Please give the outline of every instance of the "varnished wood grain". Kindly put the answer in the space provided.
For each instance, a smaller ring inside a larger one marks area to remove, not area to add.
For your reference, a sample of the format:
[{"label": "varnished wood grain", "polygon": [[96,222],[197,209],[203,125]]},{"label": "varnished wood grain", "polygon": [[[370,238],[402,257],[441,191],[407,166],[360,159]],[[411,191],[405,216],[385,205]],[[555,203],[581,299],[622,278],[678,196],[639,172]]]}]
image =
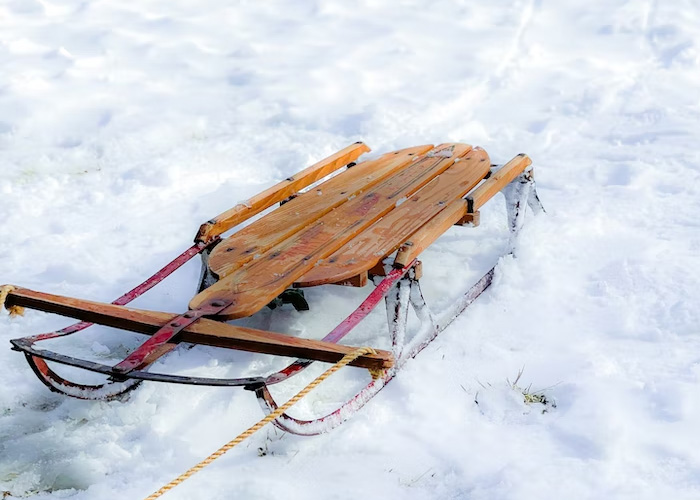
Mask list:
[{"label": "varnished wood grain", "polygon": [[430,183],[412,196],[405,200],[388,214],[358,235],[329,257],[320,262],[296,282],[296,286],[313,286],[341,281],[370,269],[387,256],[391,254],[425,224],[455,200],[459,200],[478,184],[489,171],[490,165],[488,156],[482,148],[472,150]]},{"label": "varnished wood grain", "polygon": [[228,319],[248,316],[258,311],[312,268],[320,260],[332,254],[365,229],[395,208],[398,202],[409,197],[453,164],[456,158],[467,153],[472,147],[462,144],[445,144],[437,147],[377,185],[367,192],[341,205],[284,241],[274,246],[255,260],[225,277],[193,298],[189,307],[194,308],[205,301],[224,297],[235,302],[220,314]]},{"label": "varnished wood grain", "polygon": [[494,173],[472,192],[467,198],[469,212],[475,212],[496,194],[512,181],[532,163],[529,157],[524,154],[519,154]]},{"label": "varnished wood grain", "polygon": [[440,212],[413,234],[399,249],[396,257],[394,261],[394,267],[400,268],[405,266],[414,259],[448,229],[458,221],[466,214],[467,206],[467,201],[463,199],[459,199],[451,202],[444,210]]},{"label": "varnished wood grain", "polygon": [[226,239],[216,246],[209,259],[209,268],[220,277],[226,276],[277,244],[347,201],[358,196],[367,191],[390,175],[411,163],[416,156],[429,151],[433,145],[424,145],[388,153],[376,159],[359,163],[353,167],[320,184],[310,191],[303,193]]},{"label": "varnished wood grain", "polygon": [[342,150],[307,168],[254,196],[245,202],[237,205],[207,222],[201,226],[195,239],[196,242],[206,242],[275,204],[293,195],[300,190],[321,179],[341,167],[355,160],[362,154],[371,150],[363,142],[358,142],[347,147]]}]

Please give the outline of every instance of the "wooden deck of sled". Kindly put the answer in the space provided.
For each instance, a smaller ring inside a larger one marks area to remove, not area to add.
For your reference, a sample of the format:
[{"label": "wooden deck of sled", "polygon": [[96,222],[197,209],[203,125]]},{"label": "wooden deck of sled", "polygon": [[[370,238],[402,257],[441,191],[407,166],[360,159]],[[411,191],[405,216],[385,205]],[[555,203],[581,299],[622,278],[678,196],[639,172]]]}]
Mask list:
[{"label": "wooden deck of sled", "polygon": [[[406,264],[451,226],[461,220],[469,212],[466,197],[490,172],[490,162],[485,150],[453,142],[437,146],[425,145],[385,154],[376,159],[359,163],[294,198],[226,239],[213,250],[208,266],[220,278],[219,282],[196,295],[189,304],[193,309],[208,301],[223,298],[234,302],[220,315],[228,320],[243,317],[255,313],[288,288],[335,283],[362,285],[366,282],[367,272],[400,248],[398,265]],[[531,163],[528,157],[519,155],[506,165],[498,175],[486,181],[476,190],[482,193],[478,199],[478,207],[501,189]]]}]

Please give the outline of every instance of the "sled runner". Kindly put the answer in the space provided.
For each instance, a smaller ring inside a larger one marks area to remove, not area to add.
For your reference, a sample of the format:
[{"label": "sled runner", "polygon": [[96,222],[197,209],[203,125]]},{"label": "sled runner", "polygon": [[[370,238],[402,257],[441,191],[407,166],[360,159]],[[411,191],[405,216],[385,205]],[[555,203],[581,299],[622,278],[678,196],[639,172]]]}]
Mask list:
[{"label": "sled runner", "polygon": [[[310,435],[328,430],[343,422],[389,382],[406,361],[418,353],[491,284],[493,268],[438,318],[425,304],[419,285],[423,267],[416,257],[452,225],[479,226],[479,209],[499,191],[505,194],[512,238],[522,227],[526,203],[535,211],[543,209],[536,194],[530,159],[522,153],[503,165],[492,165],[485,150],[458,143],[419,146],[388,153],[371,160],[355,163],[370,148],[357,142],[238,205],[200,226],[194,245],[139,286],[109,304],[49,294],[6,285],[6,307],[26,307],[76,318],[81,322],[58,331],[11,340],[14,349],[24,353],[35,374],[52,390],[83,399],[112,399],[132,389],[143,380],[211,386],[240,386],[255,393],[266,414],[278,408],[268,389],[305,369],[313,362],[336,362],[356,348],[339,343],[384,298],[393,348],[359,356],[351,365],[371,370],[372,380],[355,396],[331,414],[307,422],[284,414],[274,422],[278,427],[297,434]],[[291,304],[299,310],[309,309],[302,292],[304,287],[334,284],[362,287],[371,282],[377,285],[359,307],[321,340],[307,339],[225,323],[229,320],[250,316],[263,308]],[[266,376],[228,379],[184,376],[149,371],[149,365],[184,342],[298,358],[283,370]],[[146,341],[113,367],[43,349],[39,342],[77,333],[94,323],[150,335]],[[133,309],[125,306],[199,253],[202,258],[202,273],[198,293],[191,299],[188,310],[179,314]],[[46,362],[54,362],[104,374],[108,380],[102,385],[77,384],[58,375]],[[409,307],[413,308],[422,326],[407,340],[406,329]],[[226,238],[220,236],[250,218],[273,206],[277,207]]]}]

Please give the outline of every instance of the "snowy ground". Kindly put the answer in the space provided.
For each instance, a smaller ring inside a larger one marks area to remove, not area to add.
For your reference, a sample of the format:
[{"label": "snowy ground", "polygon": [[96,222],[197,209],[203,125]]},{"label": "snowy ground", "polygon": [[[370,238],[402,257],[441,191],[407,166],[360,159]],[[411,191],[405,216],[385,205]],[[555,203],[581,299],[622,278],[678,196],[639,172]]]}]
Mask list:
[{"label": "snowy ground", "polygon": [[[700,497],[700,156],[700,5],[690,0],[668,2],[624,0],[459,2],[240,2],[4,0],[0,10],[0,282],[108,302],[188,247],[199,224],[262,188],[359,139],[381,152],[416,144],[461,141],[483,146],[497,163],[525,151],[533,158],[547,217],[531,218],[519,242],[519,258],[502,258],[494,286],[351,421],[328,435],[304,439],[265,430],[163,498],[181,499],[352,498],[431,499],[695,499]],[[257,420],[262,414],[250,394],[241,391],[144,384],[125,402],[99,403],[65,399],[42,386],[6,340],[68,324],[64,318],[32,312],[17,320],[0,315],[0,493],[11,498],[141,499]],[[507,237],[503,207],[497,199],[485,208],[479,229],[454,228],[424,255],[426,296],[442,308],[497,260]],[[291,333],[318,338],[368,291],[329,287],[310,291],[312,315],[283,310],[253,319]],[[197,347],[168,357],[161,368],[220,376],[269,372],[279,361]],[[199,267],[193,262],[134,305],[180,312],[192,294]],[[61,345],[96,359],[116,358],[138,343],[138,336],[98,329]],[[364,373],[349,369],[300,405],[299,415],[328,410],[365,379]],[[369,318],[348,343],[385,345],[380,313]],[[522,368],[518,386],[542,392],[557,408],[526,404],[512,384]],[[309,377],[305,375],[278,394],[291,396]]]}]

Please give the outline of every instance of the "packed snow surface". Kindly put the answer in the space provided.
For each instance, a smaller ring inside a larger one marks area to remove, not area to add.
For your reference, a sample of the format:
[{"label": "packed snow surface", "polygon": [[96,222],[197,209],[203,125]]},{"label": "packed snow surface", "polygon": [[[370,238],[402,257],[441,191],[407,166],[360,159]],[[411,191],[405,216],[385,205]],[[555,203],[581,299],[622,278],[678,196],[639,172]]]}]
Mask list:
[{"label": "packed snow surface", "polygon": [[[497,164],[525,151],[532,159],[546,215],[528,218],[517,245],[517,258],[506,257],[508,233],[501,195],[484,207],[479,228],[454,227],[423,255],[425,296],[435,310],[444,309],[497,261],[495,284],[348,423],[328,434],[304,439],[267,428],[167,495],[168,499],[631,499],[700,499],[700,3],[690,0],[500,1],[225,2],[4,0],[0,12],[0,282],[108,303],[188,247],[200,223],[358,139],[368,143],[376,154],[421,143],[462,142],[482,146]],[[37,380],[20,354],[10,351],[8,339],[70,325],[70,319],[30,311],[21,319],[0,318],[0,498],[142,499],[259,419],[262,414],[251,392],[145,383],[122,402],[85,402],[52,393]],[[317,339],[360,303],[369,290],[327,286],[307,291],[312,313],[298,313],[286,307],[256,315],[247,324]],[[285,359],[197,347],[181,348],[156,364],[159,371],[220,377],[265,374],[284,365]],[[116,362],[144,337],[96,327],[46,347],[104,362]],[[300,404],[293,413],[306,417],[331,411],[369,379],[365,371],[347,367]],[[199,270],[193,261],[133,306],[181,313],[193,293]],[[352,345],[388,346],[384,311],[376,310],[346,341]],[[289,397],[324,368],[321,363],[273,391],[280,400]]]}]

